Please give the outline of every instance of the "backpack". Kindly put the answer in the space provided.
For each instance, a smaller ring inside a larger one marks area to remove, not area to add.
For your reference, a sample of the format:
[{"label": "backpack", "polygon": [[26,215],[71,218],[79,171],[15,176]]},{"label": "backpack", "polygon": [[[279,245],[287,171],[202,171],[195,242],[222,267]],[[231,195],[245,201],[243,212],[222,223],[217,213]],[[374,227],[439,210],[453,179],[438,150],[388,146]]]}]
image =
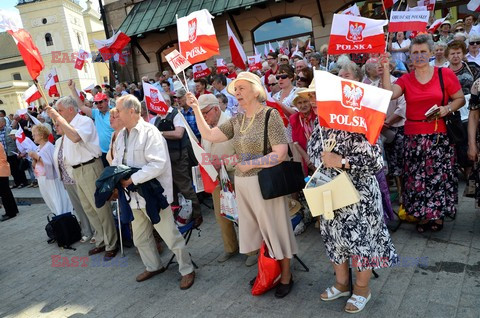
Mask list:
[{"label": "backpack", "polygon": [[[79,224],[75,216],[70,213],[66,213],[58,215],[51,213],[47,217],[48,222],[45,228],[46,233],[49,238],[48,243],[52,243],[56,241],[59,247],[75,250],[77,249],[71,247],[72,244],[78,242],[81,238],[81,229]],[[53,214],[52,218],[49,217]]]}]

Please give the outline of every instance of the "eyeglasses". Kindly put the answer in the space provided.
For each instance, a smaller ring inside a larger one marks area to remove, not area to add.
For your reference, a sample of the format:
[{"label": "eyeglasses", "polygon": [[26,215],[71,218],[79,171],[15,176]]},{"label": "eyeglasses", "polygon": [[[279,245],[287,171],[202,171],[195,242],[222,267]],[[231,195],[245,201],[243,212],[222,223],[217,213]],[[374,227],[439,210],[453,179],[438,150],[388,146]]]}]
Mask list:
[{"label": "eyeglasses", "polygon": [[265,60],[275,60],[275,58],[271,57],[270,57]]},{"label": "eyeglasses", "polygon": [[210,108],[211,109],[205,112],[202,112],[202,115],[205,116],[214,108],[213,106]]},{"label": "eyeglasses", "polygon": [[303,77],[297,77],[297,79],[298,81],[307,82],[307,78]]},{"label": "eyeglasses", "polygon": [[459,28],[459,29],[454,30],[457,32],[464,32],[464,29],[463,28]]},{"label": "eyeglasses", "polygon": [[100,104],[104,102],[104,100],[100,101],[97,101],[99,102],[95,101],[92,103],[95,105]]},{"label": "eyeglasses", "polygon": [[480,41],[476,41],[478,42],[469,42],[470,45],[480,45]]},{"label": "eyeglasses", "polygon": [[276,75],[276,78],[277,80],[282,79],[287,79],[289,76],[286,74],[282,74],[280,75]]},{"label": "eyeglasses", "polygon": [[279,83],[268,83],[268,85],[269,87],[277,85]]}]

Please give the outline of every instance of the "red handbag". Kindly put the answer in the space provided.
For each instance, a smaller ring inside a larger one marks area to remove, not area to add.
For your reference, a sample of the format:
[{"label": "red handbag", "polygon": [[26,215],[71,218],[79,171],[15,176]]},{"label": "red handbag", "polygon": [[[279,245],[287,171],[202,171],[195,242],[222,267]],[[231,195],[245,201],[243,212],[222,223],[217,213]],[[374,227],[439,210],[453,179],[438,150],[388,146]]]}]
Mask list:
[{"label": "red handbag", "polygon": [[254,284],[252,290],[252,295],[259,295],[263,294],[274,287],[280,282],[281,274],[281,268],[279,262],[275,259],[270,257],[265,242],[263,242],[260,251],[258,261],[258,273]]}]

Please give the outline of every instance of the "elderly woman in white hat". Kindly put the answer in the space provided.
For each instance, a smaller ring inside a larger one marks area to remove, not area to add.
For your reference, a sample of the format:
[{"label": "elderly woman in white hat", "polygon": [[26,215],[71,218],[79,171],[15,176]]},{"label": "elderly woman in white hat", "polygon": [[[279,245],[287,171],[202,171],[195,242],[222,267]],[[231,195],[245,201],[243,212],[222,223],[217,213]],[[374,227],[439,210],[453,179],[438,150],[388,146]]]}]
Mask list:
[{"label": "elderly woman in white hat", "polygon": [[249,72],[242,72],[227,86],[227,91],[236,97],[240,106],[245,110],[244,114],[239,113],[219,127],[210,128],[203,116],[198,102],[193,94],[187,94],[187,102],[194,110],[197,123],[203,139],[216,143],[232,140],[238,159],[235,172],[235,185],[239,211],[239,240],[241,253],[247,253],[258,250],[264,240],[271,255],[280,262],[281,270],[281,278],[275,294],[277,298],[285,297],[290,291],[293,285],[293,280],[290,268],[290,260],[297,252],[297,246],[292,227],[287,205],[287,197],[282,197],[266,200],[262,197],[258,179],[258,174],[262,169],[274,166],[285,160],[288,151],[287,140],[282,119],[277,111],[272,111],[268,123],[268,134],[267,147],[270,151],[267,155],[263,155],[264,132],[266,113],[269,108],[265,106],[266,93],[259,77]]}]

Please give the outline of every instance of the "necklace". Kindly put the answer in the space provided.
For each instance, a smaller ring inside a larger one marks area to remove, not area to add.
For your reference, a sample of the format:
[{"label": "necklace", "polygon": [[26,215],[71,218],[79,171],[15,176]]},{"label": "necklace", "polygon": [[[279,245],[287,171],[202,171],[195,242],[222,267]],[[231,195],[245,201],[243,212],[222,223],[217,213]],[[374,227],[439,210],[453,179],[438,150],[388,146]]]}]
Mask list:
[{"label": "necklace", "polygon": [[[240,133],[245,133],[252,125],[255,119],[257,112],[258,114],[258,109],[254,114],[254,115],[249,123],[245,129],[243,129],[246,116],[246,114],[244,114],[240,128]],[[262,107],[258,108],[261,109],[261,108]]]}]

